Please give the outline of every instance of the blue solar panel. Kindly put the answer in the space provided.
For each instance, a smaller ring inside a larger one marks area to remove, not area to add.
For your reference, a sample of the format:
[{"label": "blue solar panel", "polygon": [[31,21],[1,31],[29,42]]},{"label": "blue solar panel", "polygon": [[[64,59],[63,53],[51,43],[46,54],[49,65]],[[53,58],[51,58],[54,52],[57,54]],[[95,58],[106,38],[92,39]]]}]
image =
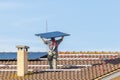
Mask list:
[{"label": "blue solar panel", "polygon": [[41,36],[41,37],[49,39],[49,38],[56,37],[69,36],[71,34],[62,33],[64,32],[55,31],[53,32],[49,32],[45,33],[35,34],[37,36]]},{"label": "blue solar panel", "polygon": [[33,52],[32,54],[32,52],[28,54],[28,59],[30,60],[34,60],[38,59],[43,56],[48,54],[45,52],[39,53],[35,53]]},{"label": "blue solar panel", "polygon": [[17,55],[18,54],[12,53],[0,53],[0,60],[8,60],[13,59],[11,60],[16,59]]},{"label": "blue solar panel", "polygon": [[[11,53],[6,52],[8,53],[0,53],[0,60],[17,60],[17,53],[15,52],[11,52],[13,53],[9,52]],[[44,56],[48,54],[45,52],[29,52],[28,55],[28,60],[34,60],[39,59],[39,58]]]}]

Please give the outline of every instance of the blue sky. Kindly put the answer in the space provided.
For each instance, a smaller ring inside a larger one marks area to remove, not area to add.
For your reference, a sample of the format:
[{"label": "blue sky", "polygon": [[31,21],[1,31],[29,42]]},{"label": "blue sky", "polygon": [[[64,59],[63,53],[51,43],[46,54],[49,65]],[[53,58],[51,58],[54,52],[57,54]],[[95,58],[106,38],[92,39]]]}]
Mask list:
[{"label": "blue sky", "polygon": [[15,0],[1,0],[0,3],[0,52],[5,51],[16,51],[16,45],[25,45],[30,46],[29,52],[30,51],[44,51],[46,50],[46,46],[41,42],[39,38],[33,35],[37,33],[41,33],[45,32],[46,20],[47,18],[48,24],[48,30],[49,32],[54,31],[60,31],[65,32],[71,34],[71,36],[65,38],[61,45],[59,46],[59,50],[62,51],[120,51],[120,36],[119,38],[120,30],[120,1],[118,0]]}]

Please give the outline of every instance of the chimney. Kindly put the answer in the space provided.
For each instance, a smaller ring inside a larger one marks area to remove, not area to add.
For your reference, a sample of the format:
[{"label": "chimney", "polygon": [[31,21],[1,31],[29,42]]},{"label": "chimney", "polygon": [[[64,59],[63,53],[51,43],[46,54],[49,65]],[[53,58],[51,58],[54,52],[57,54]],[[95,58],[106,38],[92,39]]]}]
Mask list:
[{"label": "chimney", "polygon": [[28,69],[28,48],[30,47],[22,45],[18,45],[17,47],[16,45],[17,51],[17,76],[25,76],[26,73],[27,75]]}]

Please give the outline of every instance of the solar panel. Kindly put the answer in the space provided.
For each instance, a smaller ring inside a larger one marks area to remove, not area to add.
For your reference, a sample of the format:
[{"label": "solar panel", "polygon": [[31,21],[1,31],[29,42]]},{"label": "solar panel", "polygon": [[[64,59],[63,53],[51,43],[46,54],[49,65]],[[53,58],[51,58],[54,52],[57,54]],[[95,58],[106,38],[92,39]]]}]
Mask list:
[{"label": "solar panel", "polygon": [[55,32],[50,32],[44,33],[34,34],[37,36],[41,36],[41,37],[49,39],[50,38],[55,37],[56,39],[56,37],[69,36],[70,34],[65,33],[57,31],[53,31]]},{"label": "solar panel", "polygon": [[18,54],[12,53],[0,53],[0,60],[11,60],[16,59],[17,55]]},{"label": "solar panel", "polygon": [[[17,53],[15,52],[11,52],[13,53],[9,52],[11,53],[6,52],[8,53],[0,53],[0,60],[17,60]],[[28,55],[28,60],[34,60],[39,59],[39,58],[44,56],[48,54],[45,52],[29,52]]]},{"label": "solar panel", "polygon": [[28,55],[28,59],[31,60],[39,59],[41,57],[45,55],[47,55],[47,53],[46,52],[42,53],[36,53],[32,52],[34,53],[29,53]]}]

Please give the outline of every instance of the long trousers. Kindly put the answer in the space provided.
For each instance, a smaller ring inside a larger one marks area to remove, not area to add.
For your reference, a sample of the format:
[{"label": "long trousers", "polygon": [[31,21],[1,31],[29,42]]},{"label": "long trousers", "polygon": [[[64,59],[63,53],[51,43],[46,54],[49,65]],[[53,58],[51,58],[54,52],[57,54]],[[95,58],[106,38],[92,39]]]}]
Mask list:
[{"label": "long trousers", "polygon": [[58,53],[55,53],[51,55],[51,53],[48,53],[48,56],[51,56],[51,60],[49,59],[48,58],[48,63],[50,67],[50,69],[57,69],[57,61]]}]

